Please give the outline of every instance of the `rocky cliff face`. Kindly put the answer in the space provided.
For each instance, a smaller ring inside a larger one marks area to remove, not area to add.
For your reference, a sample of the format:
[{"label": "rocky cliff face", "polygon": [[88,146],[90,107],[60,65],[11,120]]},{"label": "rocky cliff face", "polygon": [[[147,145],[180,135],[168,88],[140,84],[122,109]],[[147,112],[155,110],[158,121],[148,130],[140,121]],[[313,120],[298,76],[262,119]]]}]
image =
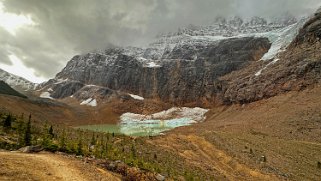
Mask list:
[{"label": "rocky cliff face", "polygon": [[146,98],[154,98],[166,101],[178,103],[194,102],[203,98],[209,100],[213,100],[216,94],[221,91],[221,85],[218,78],[233,71],[246,67],[252,61],[256,61],[265,54],[271,45],[267,38],[258,38],[248,37],[244,38],[229,39],[218,42],[214,42],[209,45],[200,47],[188,46],[187,45],[182,48],[173,48],[173,50],[165,55],[166,59],[157,60],[149,60],[129,55],[121,49],[111,49],[103,53],[93,53],[74,57],[61,72],[57,74],[56,78],[41,86],[52,89],[51,97],[56,98],[64,98],[75,94],[75,96],[82,94],[77,91],[83,92],[87,85],[86,93],[92,87],[98,86],[108,88],[109,91],[101,91],[100,95],[108,95],[114,92],[118,91],[137,94]]},{"label": "rocky cliff face", "polygon": [[[43,91],[48,90],[53,98],[62,98],[73,96],[80,100],[95,97],[107,99],[130,93],[153,99],[179,104],[217,102],[232,103],[236,102],[243,103],[249,102],[275,95],[282,92],[306,86],[291,82],[298,82],[298,77],[308,75],[311,71],[301,67],[311,67],[311,61],[306,59],[311,56],[303,56],[309,46],[305,45],[306,49],[298,51],[294,42],[307,42],[306,37],[307,32],[311,32],[313,28],[306,32],[309,21],[296,37],[301,26],[299,23],[289,25],[285,24],[268,24],[263,19],[257,18],[245,23],[239,19],[235,18],[228,22],[220,21],[214,26],[185,29],[170,35],[163,35],[156,41],[146,48],[136,48],[132,47],[120,48],[111,48],[104,51],[75,56],[55,78],[37,87]],[[313,36],[319,37],[318,29]],[[295,41],[286,49],[290,43],[296,36]],[[316,26],[313,19],[312,25]],[[305,38],[301,41],[300,36]],[[317,48],[318,44],[313,44]]]},{"label": "rocky cliff face", "polygon": [[221,80],[225,82],[224,89],[224,102],[238,102],[243,103],[250,102],[264,98],[270,97],[285,92],[293,90],[300,90],[320,82],[321,78],[321,55],[320,51],[321,47],[321,13],[318,12],[304,24],[303,28],[301,28],[296,37],[284,52],[279,53],[277,57],[268,61],[255,62],[246,68],[223,77]]}]

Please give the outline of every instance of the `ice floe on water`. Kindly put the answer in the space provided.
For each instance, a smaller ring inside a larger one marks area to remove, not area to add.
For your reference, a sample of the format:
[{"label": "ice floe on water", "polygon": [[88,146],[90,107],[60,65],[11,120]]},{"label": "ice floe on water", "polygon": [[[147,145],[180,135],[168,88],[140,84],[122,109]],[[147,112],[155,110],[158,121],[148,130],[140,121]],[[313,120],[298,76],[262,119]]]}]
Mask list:
[{"label": "ice floe on water", "polygon": [[120,118],[120,132],[127,135],[158,135],[163,132],[170,130],[177,127],[186,126],[205,120],[205,113],[209,110],[196,107],[197,108],[189,108],[185,107],[181,108],[175,107],[170,109],[157,113],[149,115],[136,114],[132,113],[124,113]]},{"label": "ice floe on water", "polygon": [[122,122],[132,121],[136,122],[138,121],[140,122],[148,120],[164,120],[174,118],[181,118],[186,117],[196,121],[200,121],[204,119],[205,119],[205,114],[208,110],[207,109],[199,108],[200,107],[193,108],[183,107],[181,108],[177,107],[173,107],[173,108],[149,115],[136,114],[132,113],[124,113],[120,118]]},{"label": "ice floe on water", "polygon": [[128,135],[137,136],[146,136],[151,135],[149,136],[158,135],[164,131],[168,131],[177,127],[186,126],[190,125],[197,122],[191,119],[192,118],[182,117],[184,118],[179,118],[164,120],[145,120],[141,121],[135,120],[131,120],[127,119],[127,120],[120,123],[120,133]]}]

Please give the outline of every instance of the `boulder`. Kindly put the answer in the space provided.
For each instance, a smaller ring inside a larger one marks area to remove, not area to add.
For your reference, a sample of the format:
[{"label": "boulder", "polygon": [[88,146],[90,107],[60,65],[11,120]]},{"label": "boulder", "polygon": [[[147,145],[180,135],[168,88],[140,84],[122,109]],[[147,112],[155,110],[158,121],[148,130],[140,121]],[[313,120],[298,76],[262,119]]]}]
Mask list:
[{"label": "boulder", "polygon": [[157,181],[164,181],[165,180],[165,176],[161,175],[162,174],[157,174],[155,177]]},{"label": "boulder", "polygon": [[20,148],[19,151],[23,152],[24,153],[36,153],[41,151],[44,149],[39,145],[35,146],[28,146]]}]

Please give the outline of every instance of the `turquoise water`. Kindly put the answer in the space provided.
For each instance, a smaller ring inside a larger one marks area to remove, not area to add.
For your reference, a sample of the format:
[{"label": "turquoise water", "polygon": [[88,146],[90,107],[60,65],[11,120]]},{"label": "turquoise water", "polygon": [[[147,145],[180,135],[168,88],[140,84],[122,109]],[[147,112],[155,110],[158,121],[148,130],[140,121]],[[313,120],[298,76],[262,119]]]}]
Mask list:
[{"label": "turquoise water", "polygon": [[123,134],[131,136],[153,136],[160,135],[163,131],[168,131],[177,127],[186,126],[190,125],[196,122],[191,119],[192,118],[177,118],[179,119],[161,120],[148,120],[140,121],[134,120],[130,121],[126,121],[116,125],[114,124],[89,125],[77,127],[77,128],[91,130],[91,131],[121,134]]}]

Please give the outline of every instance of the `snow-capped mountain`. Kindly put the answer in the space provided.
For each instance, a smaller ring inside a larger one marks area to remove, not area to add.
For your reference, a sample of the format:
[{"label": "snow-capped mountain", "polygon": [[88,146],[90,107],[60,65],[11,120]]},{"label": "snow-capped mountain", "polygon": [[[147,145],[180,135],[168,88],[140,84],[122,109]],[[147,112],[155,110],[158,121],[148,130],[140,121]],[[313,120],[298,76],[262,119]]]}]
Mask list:
[{"label": "snow-capped mountain", "polygon": [[[302,27],[306,19],[306,18],[301,19],[303,20],[298,21],[294,18],[290,16],[281,19],[277,19],[269,23],[266,19],[258,17],[254,17],[248,20],[244,20],[239,17],[235,17],[231,19],[217,18],[213,24],[208,26],[197,26],[191,25],[185,28],[177,30],[177,32],[158,35],[156,40],[149,45],[146,49],[144,53],[139,53],[138,55],[146,59],[164,59],[169,52],[176,48],[193,45],[194,47],[203,46],[226,39],[235,38],[256,36],[267,37],[272,43],[277,40],[278,37],[284,36],[284,33],[289,34],[296,34],[300,27]],[[295,36],[291,36],[292,40]]]},{"label": "snow-capped mountain", "polygon": [[[175,102],[194,102],[198,100],[217,101],[218,97],[222,101],[230,102],[243,100],[224,98],[233,96],[225,94],[238,94],[238,91],[226,92],[230,86],[228,82],[221,79],[233,72],[242,70],[256,62],[264,62],[259,64],[276,63],[280,53],[284,52],[289,45],[298,34],[307,19],[297,21],[291,18],[270,22],[262,18],[256,17],[246,21],[234,16],[231,20],[218,19],[210,26],[190,26],[173,33],[160,35],[148,46],[144,48],[130,47],[114,47],[103,51],[74,56],[62,71],[52,79],[38,87],[42,90],[50,90],[50,96],[54,98],[63,98],[72,96],[80,100],[94,99],[98,97],[109,97],[118,92],[137,95],[146,98],[153,98]],[[251,69],[251,77],[258,76],[258,72],[262,73],[262,67],[258,67],[254,70]]]},{"label": "snow-capped mountain", "polygon": [[19,90],[24,91],[30,91],[35,89],[37,85],[37,84],[31,82],[23,78],[9,73],[1,69],[0,70],[0,80],[4,81],[5,82],[12,87]]},{"label": "snow-capped mountain", "polygon": [[[208,26],[195,26],[191,25],[176,32],[163,34],[158,35],[154,41],[144,48],[134,47],[117,47],[98,52],[86,54],[84,57],[77,65],[81,65],[85,62],[94,64],[96,63],[91,61],[94,55],[106,56],[105,65],[112,66],[118,53],[128,56],[136,57],[141,62],[147,66],[153,67],[157,61],[169,59],[176,59],[175,56],[170,56],[175,49],[183,49],[190,46],[196,50],[207,46],[214,43],[218,43],[223,40],[236,38],[251,37],[267,37],[272,44],[272,48],[273,52],[268,53],[271,55],[263,57],[264,60],[271,59],[278,53],[278,50],[284,50],[296,35],[307,19],[305,17],[298,21],[291,16],[268,22],[266,19],[259,17],[254,17],[246,21],[237,16],[230,19],[221,18],[217,18],[213,24]],[[194,60],[196,56],[189,56],[190,60]]]}]

